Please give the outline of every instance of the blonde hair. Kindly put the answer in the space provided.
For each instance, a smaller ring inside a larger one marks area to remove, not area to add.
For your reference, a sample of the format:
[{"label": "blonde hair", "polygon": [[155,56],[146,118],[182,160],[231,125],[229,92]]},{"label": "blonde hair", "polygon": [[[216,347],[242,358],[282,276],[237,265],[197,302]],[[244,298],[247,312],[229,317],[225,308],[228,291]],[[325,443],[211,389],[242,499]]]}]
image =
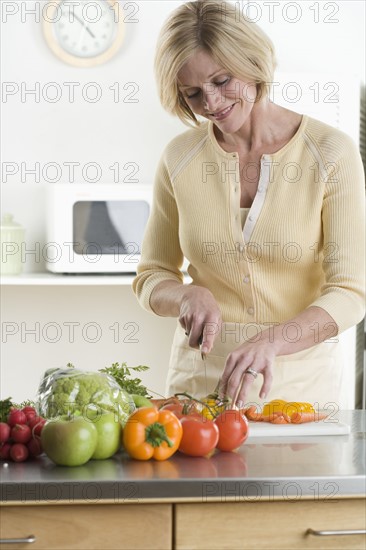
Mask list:
[{"label": "blonde hair", "polygon": [[264,32],[253,22],[240,12],[239,2],[234,3],[217,0],[199,0],[186,3],[174,10],[163,25],[158,38],[154,66],[160,100],[162,105],[169,113],[178,116],[187,126],[200,126],[200,123],[186,102],[178,87],[178,71],[199,48],[209,53],[218,64],[229,71],[233,76],[244,80],[248,78],[257,85],[257,101],[268,95],[276,64],[273,44]]}]

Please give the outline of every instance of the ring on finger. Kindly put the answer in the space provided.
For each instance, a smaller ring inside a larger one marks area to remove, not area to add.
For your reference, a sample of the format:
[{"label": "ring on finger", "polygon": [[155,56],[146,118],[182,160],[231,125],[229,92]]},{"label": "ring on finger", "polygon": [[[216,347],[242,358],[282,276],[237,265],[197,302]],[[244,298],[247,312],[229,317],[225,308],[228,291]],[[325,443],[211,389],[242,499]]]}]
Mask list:
[{"label": "ring on finger", "polygon": [[258,374],[258,372],[251,368],[247,368],[249,369],[246,369],[245,374],[250,374],[255,378],[257,378]]}]

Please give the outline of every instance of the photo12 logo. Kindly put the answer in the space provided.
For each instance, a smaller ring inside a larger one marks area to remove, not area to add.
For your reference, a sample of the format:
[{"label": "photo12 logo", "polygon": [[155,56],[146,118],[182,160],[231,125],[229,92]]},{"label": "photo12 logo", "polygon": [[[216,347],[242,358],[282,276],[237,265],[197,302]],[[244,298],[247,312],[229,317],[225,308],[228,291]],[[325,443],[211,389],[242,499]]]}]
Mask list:
[{"label": "photo12 logo", "polygon": [[113,0],[53,0],[48,2],[33,1],[25,0],[21,1],[15,0],[12,1],[6,0],[1,2],[1,19],[2,23],[6,23],[12,18],[16,17],[23,23],[32,22],[39,23],[44,20],[50,23],[56,23],[62,20],[66,22],[73,23],[81,16],[82,20],[90,24],[97,23],[102,20],[107,15],[111,14],[115,23],[121,22],[130,24],[139,22],[139,3],[130,1],[124,2]]},{"label": "photo12 logo", "polygon": [[54,81],[42,83],[38,81],[32,83],[28,82],[4,81],[1,86],[1,99],[2,103],[18,102],[23,103],[39,103],[43,102],[52,104],[61,102],[70,104],[84,102],[91,104],[98,103],[104,99],[108,102],[112,97],[114,103],[138,104],[140,100],[138,94],[140,87],[136,82],[115,82],[106,88],[94,81],[83,83],[76,81],[64,82],[60,83]]},{"label": "photo12 logo", "polygon": [[82,164],[76,161],[65,161],[61,163],[53,161],[44,163],[36,162],[32,163],[22,162],[4,161],[1,165],[1,173],[3,183],[41,183],[39,182],[52,184],[60,182],[72,184],[77,182],[80,183],[97,183],[103,181],[106,183],[119,183],[134,184],[140,181],[137,175],[140,169],[138,163],[132,161],[123,163],[115,162],[106,168],[94,161]]},{"label": "photo12 logo", "polygon": [[328,23],[330,24],[339,23],[338,15],[340,10],[339,3],[335,2],[311,2],[306,0],[301,2],[265,1],[260,2],[254,1],[235,1],[236,16],[239,21],[241,16],[249,19],[253,22],[256,23],[262,20],[271,23],[275,23],[281,21],[290,24],[297,23],[310,15],[312,22],[317,23]]},{"label": "photo12 logo", "polygon": [[126,344],[135,344],[140,342],[137,336],[140,330],[138,323],[131,321],[123,323],[119,321],[115,321],[111,326],[103,327],[100,323],[93,321],[82,323],[78,321],[65,321],[61,323],[55,321],[28,323],[24,321],[18,323],[11,321],[3,321],[1,325],[1,340],[2,344],[12,343],[16,341],[25,344],[28,342],[54,344],[61,342],[71,344],[78,342],[90,344],[96,344],[100,342],[104,339],[107,343]]}]

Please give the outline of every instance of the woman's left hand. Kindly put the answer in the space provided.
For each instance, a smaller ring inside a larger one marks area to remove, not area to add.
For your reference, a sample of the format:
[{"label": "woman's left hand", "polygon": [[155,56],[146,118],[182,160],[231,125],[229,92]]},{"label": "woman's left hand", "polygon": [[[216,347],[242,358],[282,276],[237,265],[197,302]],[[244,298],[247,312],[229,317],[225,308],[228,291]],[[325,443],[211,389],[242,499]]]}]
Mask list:
[{"label": "woman's left hand", "polygon": [[[310,306],[294,317],[283,323],[262,331],[259,340],[249,340],[245,342],[228,355],[220,383],[219,393],[231,397],[237,405],[245,404],[247,394],[254,381],[256,372],[264,377],[259,396],[262,400],[267,396],[272,385],[274,363],[276,356],[292,354],[311,347],[338,334],[338,326],[332,317],[323,309],[317,306]],[[296,335],[300,334],[300,338],[293,338],[290,331],[296,328]],[[314,326],[318,327],[318,332],[314,331]],[[251,369],[255,374],[250,374]]]},{"label": "woman's left hand", "polygon": [[261,399],[265,398],[271,388],[273,379],[273,367],[275,358],[277,354],[274,343],[268,342],[262,340],[258,342],[252,342],[248,341],[241,345],[228,355],[223,373],[221,377],[220,388],[220,393],[228,396],[235,400],[234,404],[241,406],[246,402],[246,397],[256,377],[254,374],[250,374],[251,370],[263,376],[263,381],[259,395]]}]

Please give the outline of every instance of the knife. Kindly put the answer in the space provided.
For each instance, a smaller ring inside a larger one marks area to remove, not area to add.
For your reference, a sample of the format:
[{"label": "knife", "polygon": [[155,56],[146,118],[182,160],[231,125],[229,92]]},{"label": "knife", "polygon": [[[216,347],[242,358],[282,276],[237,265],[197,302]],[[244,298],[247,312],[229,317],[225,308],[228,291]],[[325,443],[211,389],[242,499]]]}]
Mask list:
[{"label": "knife", "polygon": [[200,351],[202,360],[204,365],[205,384],[205,394],[206,396],[208,391],[207,388],[207,379],[206,360],[206,352],[205,354],[202,350],[203,337],[203,333],[202,333],[198,341]]},{"label": "knife", "polygon": [[199,338],[198,343],[201,355],[201,359],[204,361],[206,358],[206,353],[202,352],[203,336],[203,332]]}]

